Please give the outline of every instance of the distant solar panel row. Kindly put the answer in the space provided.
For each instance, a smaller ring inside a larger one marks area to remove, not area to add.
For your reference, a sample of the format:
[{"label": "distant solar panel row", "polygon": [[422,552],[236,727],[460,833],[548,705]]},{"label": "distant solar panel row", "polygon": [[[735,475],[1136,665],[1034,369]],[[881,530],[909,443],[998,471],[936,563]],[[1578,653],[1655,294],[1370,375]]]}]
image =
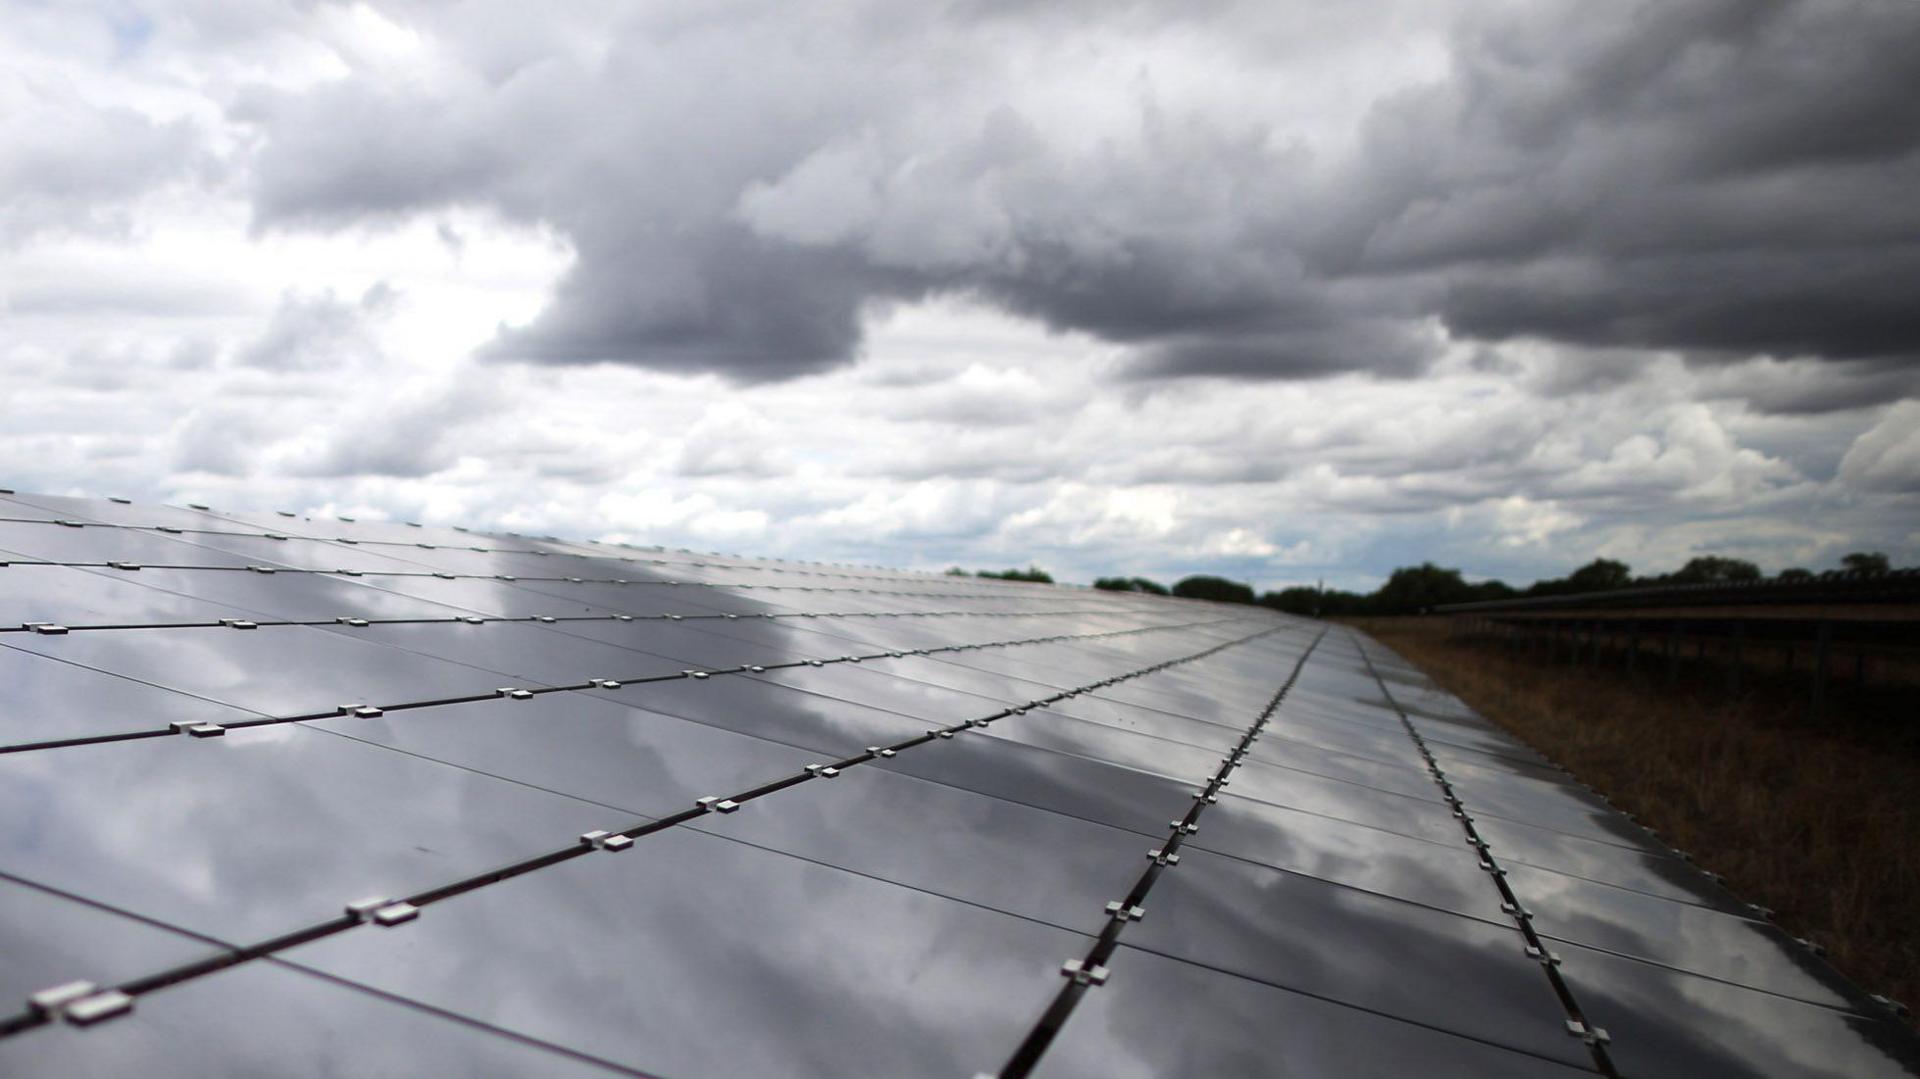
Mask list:
[{"label": "distant solar panel row", "polygon": [[1123,594],[374,523],[7,494],[0,501],[0,1066],[5,1075],[451,1074],[842,1075],[1881,1075],[1920,1067],[1920,1043],[1882,1007],[1655,839],[1378,646],[1345,630],[1256,609]]}]

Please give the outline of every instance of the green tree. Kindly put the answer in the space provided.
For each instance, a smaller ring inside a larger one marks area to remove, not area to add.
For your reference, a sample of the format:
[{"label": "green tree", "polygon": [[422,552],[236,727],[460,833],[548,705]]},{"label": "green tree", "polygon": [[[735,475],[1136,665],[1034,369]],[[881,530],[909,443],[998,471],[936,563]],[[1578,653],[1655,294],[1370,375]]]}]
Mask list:
[{"label": "green tree", "polygon": [[1166,587],[1152,580],[1135,576],[1137,577],[1098,577],[1093,583],[1093,587],[1100,590],[1138,592],[1164,596],[1170,594]]},{"label": "green tree", "polygon": [[1626,587],[1632,583],[1630,567],[1626,563],[1610,559],[1598,558],[1570,574],[1567,581],[1574,592],[1602,591]]},{"label": "green tree", "polygon": [[974,573],[975,577],[1041,583],[1054,583],[1051,575],[1035,566],[1031,566],[1025,570],[1014,568],[1001,571],[979,570]]},{"label": "green tree", "polygon": [[1872,574],[1883,574],[1890,571],[1890,562],[1886,554],[1879,552],[1853,552],[1842,557],[1841,562],[1843,568],[1849,571]]},{"label": "green tree", "polygon": [[1714,556],[1704,556],[1692,559],[1678,571],[1668,576],[1664,580],[1679,584],[1740,582],[1757,580],[1762,577],[1757,565],[1744,560]]},{"label": "green tree", "polygon": [[1255,602],[1255,594],[1249,585],[1214,576],[1198,575],[1185,578],[1176,583],[1171,590],[1172,595],[1181,597],[1250,604]]},{"label": "green tree", "polygon": [[1472,601],[1477,598],[1475,586],[1467,584],[1459,570],[1440,567],[1429,561],[1415,567],[1402,567],[1393,571],[1388,580],[1375,594],[1374,599],[1380,613],[1409,613],[1424,610],[1437,605]]},{"label": "green tree", "polygon": [[1790,567],[1780,571],[1776,576],[1776,580],[1784,582],[1795,582],[1811,580],[1815,576],[1810,570],[1799,567]]}]

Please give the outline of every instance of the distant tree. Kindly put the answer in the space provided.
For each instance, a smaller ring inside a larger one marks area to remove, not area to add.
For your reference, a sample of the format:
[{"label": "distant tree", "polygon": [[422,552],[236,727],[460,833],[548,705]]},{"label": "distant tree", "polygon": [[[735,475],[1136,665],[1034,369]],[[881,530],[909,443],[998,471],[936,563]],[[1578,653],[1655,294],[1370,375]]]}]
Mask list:
[{"label": "distant tree", "polygon": [[1632,583],[1630,567],[1626,563],[1610,559],[1598,558],[1568,575],[1567,582],[1575,592],[1601,591],[1622,588]]},{"label": "distant tree", "polygon": [[963,577],[972,576],[969,572],[957,566],[953,566],[944,571],[946,576]]},{"label": "distant tree", "polygon": [[1137,577],[1107,577],[1097,578],[1092,585],[1097,589],[1111,591],[1139,592],[1163,596],[1171,594],[1166,587],[1152,580],[1135,576]]},{"label": "distant tree", "polygon": [[973,573],[975,577],[1041,583],[1054,583],[1051,575],[1035,566],[1030,566],[1027,570],[1009,569],[1001,571],[980,570]]},{"label": "distant tree", "polygon": [[1760,579],[1761,573],[1756,565],[1744,560],[1714,556],[1704,556],[1693,558],[1678,571],[1665,577],[1663,581],[1680,584],[1742,582]]},{"label": "distant tree", "polygon": [[1437,605],[1472,601],[1478,597],[1473,586],[1466,582],[1458,569],[1444,568],[1428,561],[1416,567],[1402,567],[1393,571],[1388,580],[1373,596],[1378,613],[1410,613],[1425,610]]},{"label": "distant tree", "polygon": [[1322,613],[1322,590],[1310,587],[1296,586],[1276,592],[1271,591],[1263,593],[1258,600],[1260,605],[1296,615],[1313,616]]},{"label": "distant tree", "polygon": [[1873,574],[1883,574],[1890,571],[1890,562],[1886,554],[1879,552],[1853,552],[1842,557],[1841,562],[1843,568],[1849,571]]},{"label": "distant tree", "polygon": [[1255,594],[1249,585],[1214,576],[1198,575],[1182,579],[1172,587],[1171,594],[1175,596],[1226,602],[1251,604],[1255,602]]},{"label": "distant tree", "polygon": [[1776,576],[1776,580],[1784,582],[1794,582],[1810,580],[1815,576],[1810,570],[1799,567],[1790,567],[1780,571]]}]

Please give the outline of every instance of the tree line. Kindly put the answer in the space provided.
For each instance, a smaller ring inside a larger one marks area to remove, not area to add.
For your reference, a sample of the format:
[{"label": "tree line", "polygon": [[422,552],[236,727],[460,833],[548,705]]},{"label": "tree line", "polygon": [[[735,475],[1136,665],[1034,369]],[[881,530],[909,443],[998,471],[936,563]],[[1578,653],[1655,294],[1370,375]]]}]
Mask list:
[{"label": "tree line", "polygon": [[[1187,576],[1169,587],[1143,577],[1100,577],[1093,582],[1095,588],[1268,606],[1288,613],[1327,616],[1404,614],[1446,604],[1528,597],[1563,595],[1662,585],[1728,583],[1762,580],[1765,576],[1754,562],[1718,556],[1696,557],[1672,573],[1636,577],[1626,562],[1598,558],[1562,578],[1540,580],[1521,590],[1498,580],[1467,582],[1460,570],[1429,563],[1395,569],[1381,588],[1369,593],[1301,587],[1258,593],[1248,584],[1210,575]],[[1840,569],[1855,573],[1887,573],[1891,569],[1888,557],[1880,552],[1853,552],[1842,557]],[[947,574],[1050,583],[1053,576],[1038,568],[967,572],[955,566]],[[1772,578],[1779,581],[1809,580],[1816,576],[1812,570],[1795,566],[1781,571]]]}]

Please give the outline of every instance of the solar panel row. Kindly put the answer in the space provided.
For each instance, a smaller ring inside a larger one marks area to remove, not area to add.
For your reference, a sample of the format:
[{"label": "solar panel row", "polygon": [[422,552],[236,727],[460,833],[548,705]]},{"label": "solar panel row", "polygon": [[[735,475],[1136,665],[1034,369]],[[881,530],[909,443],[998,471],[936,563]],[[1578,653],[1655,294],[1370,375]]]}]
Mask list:
[{"label": "solar panel row", "polygon": [[1905,1074],[1920,1061],[1912,1034],[1856,988],[1637,826],[1364,637],[1264,611],[1132,595],[415,527],[6,494],[0,509],[0,1003],[0,1070],[10,1074],[592,1073],[973,1075],[1358,1074]]}]

